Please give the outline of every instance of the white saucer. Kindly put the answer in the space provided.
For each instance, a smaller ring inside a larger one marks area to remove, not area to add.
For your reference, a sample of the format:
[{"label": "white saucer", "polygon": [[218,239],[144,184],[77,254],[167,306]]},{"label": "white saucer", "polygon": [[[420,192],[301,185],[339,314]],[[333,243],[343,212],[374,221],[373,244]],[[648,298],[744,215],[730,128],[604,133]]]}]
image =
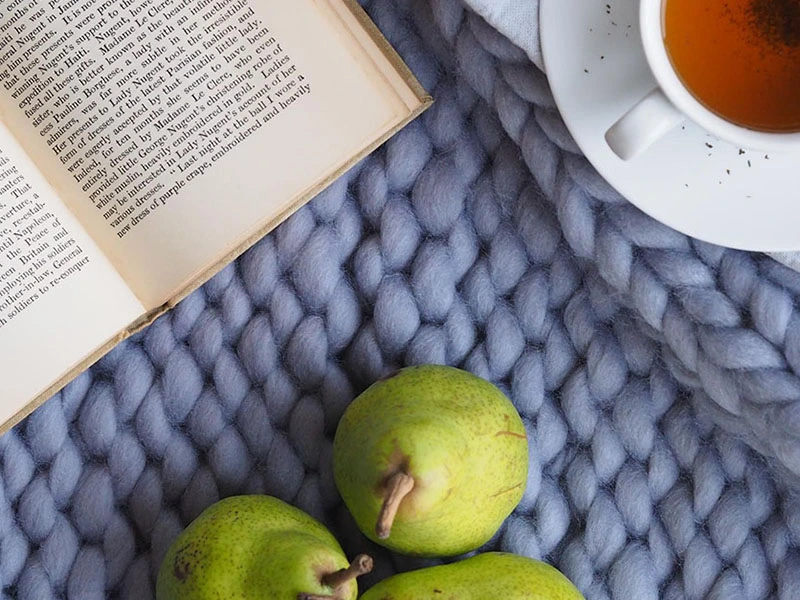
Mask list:
[{"label": "white saucer", "polygon": [[604,140],[604,134],[613,123],[656,85],[645,59],[638,26],[639,0],[540,0],[540,25],[543,56],[554,97],[566,124],[578,145],[600,174],[626,198],[652,217],[690,236],[727,247],[758,251],[800,251],[800,154],[783,155],[744,150],[718,140],[688,121],[632,161],[624,162],[614,155]]}]

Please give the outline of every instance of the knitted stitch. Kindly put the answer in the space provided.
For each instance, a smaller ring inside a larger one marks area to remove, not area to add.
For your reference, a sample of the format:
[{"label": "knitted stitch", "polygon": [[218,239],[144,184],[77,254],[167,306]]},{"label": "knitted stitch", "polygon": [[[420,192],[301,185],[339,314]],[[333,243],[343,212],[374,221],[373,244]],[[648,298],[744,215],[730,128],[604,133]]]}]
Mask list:
[{"label": "knitted stitch", "polygon": [[530,474],[523,502],[488,546],[547,560],[565,572],[591,600],[800,598],[800,378],[799,274],[762,255],[731,251],[692,240],[648,218],[621,198],[583,159],[558,116],[544,75],[527,56],[457,0],[364,0],[363,5],[438,102],[420,118],[164,317],[117,348],[0,440],[0,597],[27,599],[152,598],[154,577],[167,547],[187,523],[218,498],[241,493],[268,493],[290,502],[329,524],[350,555],[366,550],[376,556],[376,570],[361,583],[366,587],[390,573],[432,563],[391,555],[365,541],[341,502],[331,475],[332,436],[343,410],[360,391],[391,369],[407,364],[444,363],[466,368],[500,385],[521,412],[530,436]]}]

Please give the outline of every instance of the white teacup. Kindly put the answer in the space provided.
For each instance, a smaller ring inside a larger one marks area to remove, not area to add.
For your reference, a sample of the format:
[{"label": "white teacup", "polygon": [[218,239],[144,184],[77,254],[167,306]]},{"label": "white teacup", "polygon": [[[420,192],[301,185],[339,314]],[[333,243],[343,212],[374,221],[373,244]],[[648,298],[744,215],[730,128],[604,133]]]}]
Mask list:
[{"label": "white teacup", "polygon": [[659,86],[651,92],[624,115],[606,132],[605,139],[615,154],[624,160],[629,160],[642,152],[688,118],[716,137],[743,148],[769,152],[800,151],[800,132],[780,133],[758,131],[740,126],[722,118],[701,104],[685,86],[674,69],[665,45],[663,31],[664,7],[668,0],[640,0],[640,27],[646,58]]}]

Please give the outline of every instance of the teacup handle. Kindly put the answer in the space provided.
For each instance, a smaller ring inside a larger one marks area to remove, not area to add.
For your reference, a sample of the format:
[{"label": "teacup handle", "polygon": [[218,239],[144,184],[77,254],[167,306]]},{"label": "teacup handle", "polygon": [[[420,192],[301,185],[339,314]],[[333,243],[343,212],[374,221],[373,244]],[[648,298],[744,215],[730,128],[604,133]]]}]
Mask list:
[{"label": "teacup handle", "polygon": [[612,151],[623,160],[631,160],[685,120],[685,116],[671,103],[660,89],[656,88],[647,95],[616,122],[605,134],[605,138]]}]

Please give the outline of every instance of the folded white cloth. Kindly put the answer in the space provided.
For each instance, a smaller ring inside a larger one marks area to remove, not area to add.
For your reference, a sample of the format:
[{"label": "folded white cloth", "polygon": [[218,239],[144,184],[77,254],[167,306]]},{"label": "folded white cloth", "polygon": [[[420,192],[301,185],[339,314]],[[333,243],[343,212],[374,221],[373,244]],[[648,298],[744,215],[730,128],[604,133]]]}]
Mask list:
[{"label": "folded white cloth", "polygon": [[527,53],[530,58],[540,69],[544,70],[540,46],[538,20],[539,8],[539,0],[464,0],[469,5],[489,23]]}]

